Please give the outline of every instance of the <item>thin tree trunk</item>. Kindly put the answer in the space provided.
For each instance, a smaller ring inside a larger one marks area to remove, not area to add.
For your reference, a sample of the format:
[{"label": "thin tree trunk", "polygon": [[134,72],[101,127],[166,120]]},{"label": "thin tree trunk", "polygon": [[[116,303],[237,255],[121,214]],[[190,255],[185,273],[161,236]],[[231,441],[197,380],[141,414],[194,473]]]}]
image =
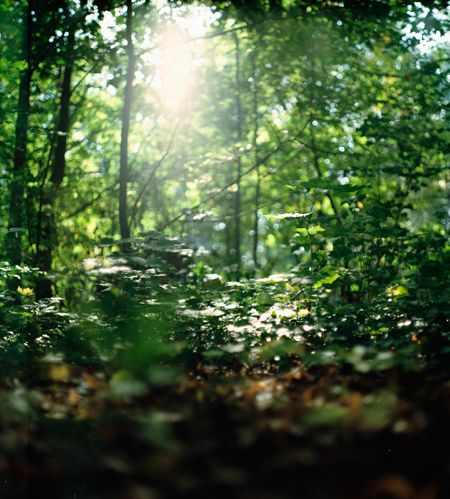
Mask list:
[{"label": "thin tree trunk", "polygon": [[[235,197],[235,213],[236,217],[235,228],[235,242],[234,244],[236,253],[237,275],[237,280],[240,281],[241,271],[241,230],[239,213],[241,212],[241,184],[242,164],[240,154],[237,159],[238,173],[237,189]],[[235,41],[236,51],[236,99],[237,121],[237,140],[239,143],[242,139],[242,106],[240,93],[241,91],[241,65],[240,52],[239,37],[235,31],[233,35]]]},{"label": "thin tree trunk", "polygon": [[258,116],[258,85],[257,80],[255,59],[256,55],[254,54],[252,60],[254,84],[253,91],[253,107],[254,121],[253,144],[253,150],[255,158],[255,163],[258,164],[256,171],[255,201],[254,237],[253,242],[253,257],[255,269],[255,274],[257,270],[258,260],[258,240],[259,234],[258,211],[260,196],[260,186],[261,182],[260,175],[260,168],[258,162],[258,155],[257,140],[259,123]]},{"label": "thin tree trunk", "polygon": [[[311,148],[313,152],[313,156],[314,166],[316,170],[319,179],[322,180],[322,174],[319,163],[318,151],[317,151],[315,139],[315,134],[311,125],[312,143]],[[340,215],[333,197],[329,191],[326,194],[330,202],[331,206],[339,224],[342,225],[342,221]]]},{"label": "thin tree trunk", "polygon": [[[18,109],[15,133],[15,142],[12,178],[10,193],[10,200],[8,230],[6,241],[7,258],[12,265],[21,265],[23,256],[22,239],[25,222],[25,190],[28,166],[27,161],[27,137],[30,107],[30,84],[33,71],[31,61],[32,23],[33,2],[30,0],[23,16],[23,27],[22,59],[26,62],[26,68],[21,71],[20,76]],[[11,284],[14,288],[17,283]]]},{"label": "thin tree trunk", "polygon": [[[318,149],[316,148],[315,133],[314,129],[312,124],[310,122],[310,127],[312,138],[312,144],[311,148],[313,152],[313,156],[314,166],[316,170],[319,179],[322,179],[322,173],[320,168],[319,161]],[[328,191],[327,196],[330,202],[332,208],[337,218],[339,224],[342,225],[342,221],[340,217],[339,212],[332,196]],[[313,56],[311,59],[311,75],[314,85],[316,81],[315,64],[315,60]],[[311,90],[310,97],[311,102],[314,102],[315,98],[314,90]]]},{"label": "thin tree trunk", "polygon": [[[312,144],[311,148],[313,152],[313,160],[315,169],[317,173],[319,179],[322,179],[322,173],[320,168],[318,150],[316,146],[315,136],[315,132],[312,123],[310,123],[310,127],[312,139]],[[351,290],[351,284],[344,285],[343,283],[341,291],[341,295],[346,297],[348,303],[354,302],[354,296]],[[333,197],[329,191],[328,191],[326,195],[328,198],[339,225],[343,225],[339,212]],[[311,60],[311,72],[312,80],[315,84],[316,81],[315,70],[315,62],[314,57]],[[344,260],[344,268],[348,271],[348,263]],[[314,93],[312,90],[311,95],[311,103],[314,99]]]},{"label": "thin tree trunk", "polygon": [[52,185],[58,189],[65,175],[65,169],[66,165],[65,156],[67,149],[67,143],[70,120],[70,111],[71,85],[73,70],[72,65],[67,65],[64,70],[64,74],[61,97],[60,113],[55,152],[52,174],[50,180],[54,184]]},{"label": "thin tree trunk", "polygon": [[[71,88],[73,69],[72,64],[68,64],[64,69],[58,125],[56,131],[56,145],[52,165],[52,171],[50,179],[50,185],[44,185],[39,209],[36,245],[36,265],[41,271],[48,272],[51,270],[53,261],[53,250],[57,242],[57,228],[54,211],[57,192],[65,176],[66,165],[65,156],[67,149],[67,143],[70,121],[70,110]],[[52,283],[49,278],[44,277],[37,281],[36,290],[36,299],[48,298],[52,296]],[[69,43],[73,42],[73,35],[69,37]]]},{"label": "thin tree trunk", "polygon": [[[120,180],[119,203],[119,217],[121,238],[126,239],[130,238],[130,230],[127,212],[127,195],[128,173],[128,144],[130,125],[131,106],[134,75],[135,59],[132,37],[132,17],[133,13],[132,6],[132,0],[126,0],[127,15],[126,22],[127,55],[128,59],[127,76],[125,91],[123,112],[122,117],[121,145],[120,152]],[[129,244],[123,246],[124,251],[129,251],[130,247]]]}]

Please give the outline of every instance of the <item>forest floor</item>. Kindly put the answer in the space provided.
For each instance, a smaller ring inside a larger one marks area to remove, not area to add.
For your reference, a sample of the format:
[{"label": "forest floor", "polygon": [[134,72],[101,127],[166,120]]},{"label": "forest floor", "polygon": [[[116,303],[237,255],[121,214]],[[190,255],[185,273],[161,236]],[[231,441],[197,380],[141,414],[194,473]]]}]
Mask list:
[{"label": "forest floor", "polygon": [[106,374],[97,369],[61,363],[44,365],[40,375],[26,387],[17,381],[2,385],[0,392],[0,498],[15,499],[41,497],[48,499],[146,499],[191,498],[284,499],[298,497],[314,499],[450,499],[450,382],[437,371],[405,372],[401,370],[360,373],[348,365],[305,368],[299,361],[293,359],[281,369],[269,364],[249,368],[239,363],[199,363],[174,384],[156,383],[149,389],[140,381],[126,377],[112,384]]}]

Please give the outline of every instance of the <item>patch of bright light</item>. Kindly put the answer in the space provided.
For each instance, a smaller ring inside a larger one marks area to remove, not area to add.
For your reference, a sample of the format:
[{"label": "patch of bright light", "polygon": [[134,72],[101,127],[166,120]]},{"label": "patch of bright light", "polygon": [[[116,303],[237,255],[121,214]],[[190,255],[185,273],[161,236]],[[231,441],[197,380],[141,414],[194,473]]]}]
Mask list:
[{"label": "patch of bright light", "polygon": [[[403,30],[405,34],[404,39],[413,38],[420,40],[420,42],[417,47],[420,52],[425,54],[430,52],[440,46],[445,45],[450,43],[450,32],[442,33],[439,31],[429,34],[424,34],[419,31],[412,31],[412,24],[408,24]],[[433,9],[432,13],[434,18],[440,21],[450,21],[450,9],[448,8],[445,10],[441,10]],[[416,1],[415,6],[422,9],[422,12],[417,16],[419,19],[424,18],[429,15],[430,9],[422,5]],[[421,31],[426,25],[421,21],[416,27]],[[408,12],[411,17],[411,21],[415,19],[414,13]]]},{"label": "patch of bright light", "polygon": [[116,35],[117,29],[116,19],[113,13],[109,11],[105,11],[103,14],[103,18],[99,21],[100,27],[100,32],[103,37],[105,41],[110,42],[114,41]]}]

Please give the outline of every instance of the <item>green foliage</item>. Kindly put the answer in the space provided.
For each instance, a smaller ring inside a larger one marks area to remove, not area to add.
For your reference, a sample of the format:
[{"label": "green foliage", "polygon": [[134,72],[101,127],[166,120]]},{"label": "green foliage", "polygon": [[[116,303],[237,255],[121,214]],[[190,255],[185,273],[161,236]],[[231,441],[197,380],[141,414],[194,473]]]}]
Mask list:
[{"label": "green foliage", "polygon": [[[449,81],[446,46],[419,50],[417,37],[404,35],[407,18],[412,31],[424,37],[439,29],[445,32],[448,20],[418,5],[408,7],[385,2],[337,5],[296,2],[209,2],[218,8],[205,39],[191,45],[184,23],[191,9],[181,5],[160,9],[148,3],[135,2],[133,19],[136,68],[131,106],[130,151],[127,194],[129,224],[135,237],[119,241],[118,202],[121,121],[127,62],[124,10],[117,2],[61,3],[61,11],[48,4],[32,21],[32,55],[24,62],[19,45],[21,6],[2,7],[1,34],[9,42],[0,48],[1,145],[0,205],[6,207],[17,179],[24,182],[23,227],[11,227],[12,213],[0,208],[0,237],[19,233],[24,244],[19,260],[47,271],[46,277],[28,269],[3,267],[1,301],[3,368],[8,376],[30,364],[27,357],[62,356],[67,362],[102,364],[119,373],[112,384],[119,390],[140,391],[133,379],[169,379],[177,365],[192,366],[199,362],[287,365],[292,357],[311,364],[349,364],[361,371],[443,364],[448,354],[449,215],[448,210]],[[64,176],[58,187],[51,180],[61,109],[62,80],[68,66],[73,70]],[[30,64],[31,72],[25,171],[16,172],[14,135],[18,128],[19,79]],[[33,299],[43,277],[55,298]],[[161,45],[162,61],[151,57]],[[235,21],[251,22],[246,30]]]},{"label": "green foliage", "polygon": [[0,376],[7,378],[14,376],[24,376],[32,363],[32,359],[41,357],[61,334],[69,315],[60,311],[60,300],[56,298],[35,302],[33,294],[33,286],[35,279],[40,273],[37,269],[32,269],[25,267],[11,267],[6,262],[0,269],[0,361]]}]

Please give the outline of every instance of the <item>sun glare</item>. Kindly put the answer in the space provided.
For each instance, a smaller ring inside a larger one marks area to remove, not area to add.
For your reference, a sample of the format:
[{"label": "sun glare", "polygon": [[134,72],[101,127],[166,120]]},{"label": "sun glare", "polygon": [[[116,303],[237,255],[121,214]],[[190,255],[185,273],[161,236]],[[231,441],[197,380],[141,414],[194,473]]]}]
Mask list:
[{"label": "sun glare", "polygon": [[184,107],[195,94],[196,88],[196,71],[203,61],[202,55],[203,45],[202,41],[196,39],[206,34],[209,26],[217,19],[217,15],[204,6],[183,6],[169,10],[174,22],[161,33],[162,37],[160,49],[155,52],[153,60],[156,66],[156,77],[153,82],[154,86],[158,87],[165,107],[172,110],[177,108],[181,111]]},{"label": "sun glare", "polygon": [[[152,76],[146,78],[143,72],[137,69],[135,75],[138,82],[144,80],[149,86],[149,91],[159,93],[165,108],[171,112],[176,111],[181,113],[188,102],[194,97],[196,89],[196,71],[203,63],[203,42],[200,38],[206,34],[210,26],[220,16],[204,5],[168,5],[166,0],[157,0],[154,4],[160,17],[159,26],[154,32],[151,27],[146,28],[146,35],[143,45],[136,49],[142,52],[141,59],[145,66],[153,68]],[[112,43],[116,40],[118,29],[124,29],[124,26],[118,26],[116,18],[111,12],[105,11],[102,18],[99,22],[102,35],[105,41]],[[115,94],[115,88],[110,85],[107,90]]]},{"label": "sun glare", "polygon": [[170,108],[182,106],[194,95],[195,79],[193,73],[195,70],[195,57],[188,41],[181,33],[174,31],[163,34],[163,41],[160,53],[160,61],[158,65],[160,80],[160,90],[165,106]]}]

